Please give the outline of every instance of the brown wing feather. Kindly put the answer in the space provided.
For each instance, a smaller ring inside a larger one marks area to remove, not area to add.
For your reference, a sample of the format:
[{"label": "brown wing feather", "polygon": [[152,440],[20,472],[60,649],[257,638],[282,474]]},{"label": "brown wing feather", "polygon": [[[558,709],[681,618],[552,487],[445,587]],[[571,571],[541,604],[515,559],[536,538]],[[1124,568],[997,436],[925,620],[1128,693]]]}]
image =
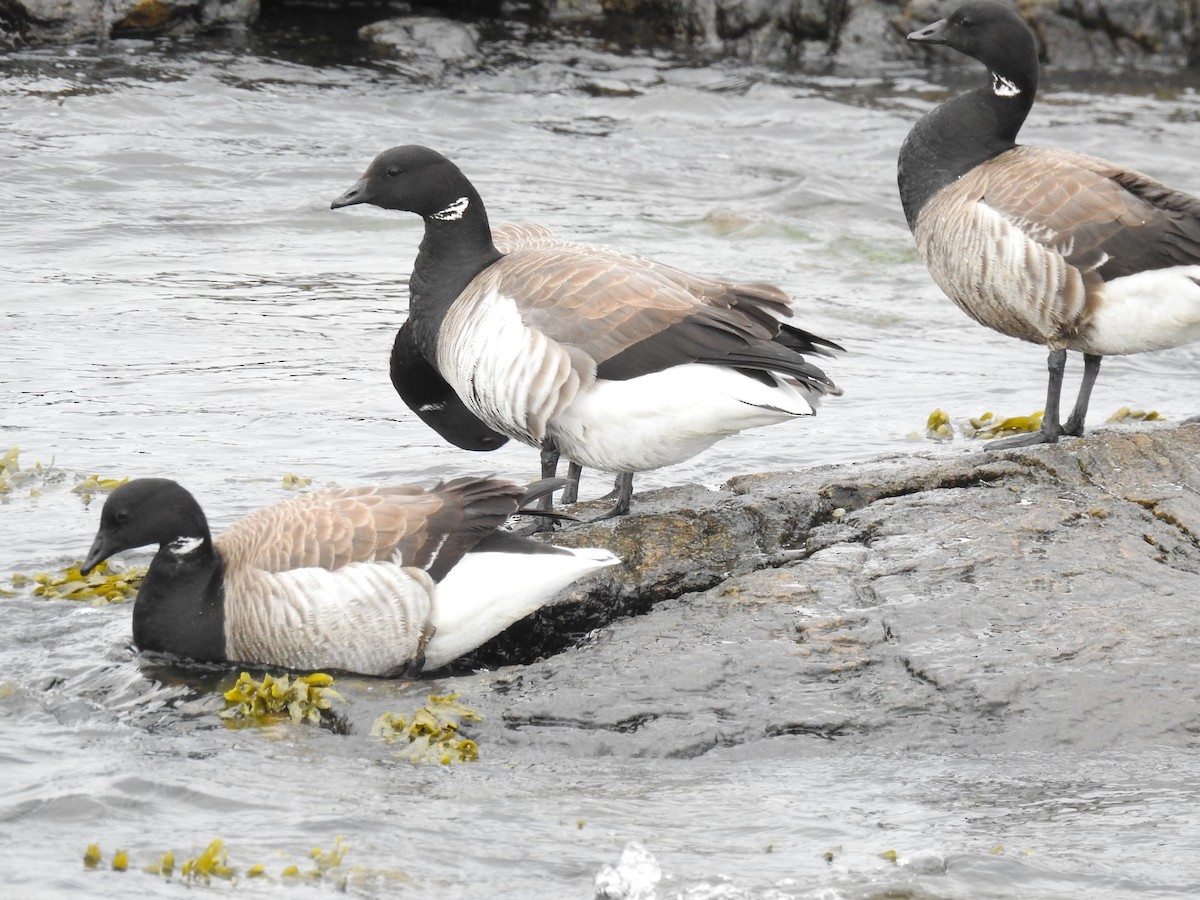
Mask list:
[{"label": "brown wing feather", "polygon": [[427,570],[435,580],[440,580],[475,544],[498,529],[520,506],[524,488],[501,479],[462,477],[427,490],[418,486],[363,487],[317,491],[260,510],[237,521],[214,541],[229,568],[245,567],[275,573],[312,566],[334,571],[353,562],[394,560],[405,566]]},{"label": "brown wing feather", "polygon": [[[780,289],[764,285],[735,285],[692,276],[666,266],[600,248],[558,242],[553,246],[537,248],[521,246],[479,277],[489,282],[477,287],[516,298],[525,324],[561,345],[595,360],[599,377],[625,379],[690,362],[723,362],[728,355],[738,355],[738,364],[777,369],[788,354],[774,346],[759,356],[754,348],[781,335],[781,319],[791,315],[787,297]],[[809,375],[824,376],[798,358],[789,359]]]},{"label": "brown wing feather", "polygon": [[[593,285],[596,279],[614,277],[617,270],[647,273],[656,285],[672,285],[671,296],[662,296],[661,301],[665,308],[687,310],[698,302],[718,307],[731,308],[740,304],[746,312],[753,306],[757,318],[766,326],[775,328],[775,318],[791,316],[791,301],[786,292],[776,286],[764,283],[742,284],[701,277],[649,259],[624,252],[611,247],[564,240],[556,237],[544,226],[529,224],[499,226],[493,232],[494,241],[501,251],[508,254],[520,251],[541,250],[562,253],[557,262],[567,270],[547,279],[549,285],[567,279]],[[598,305],[594,296],[581,301],[575,308],[604,316],[623,304],[615,296],[606,304]],[[569,305],[559,300],[544,298],[533,306]],[[641,280],[630,287],[646,289],[652,285]],[[525,264],[526,267],[544,265],[536,259]]]},{"label": "brown wing feather", "polygon": [[1200,200],[1169,188],[1145,175],[1090,156],[1049,148],[1019,147],[1004,153],[975,171],[986,170],[988,187],[984,198],[988,205],[1009,217],[1032,238],[1061,253],[1068,262],[1082,271],[1096,270],[1104,280],[1156,268],[1200,262]]},{"label": "brown wing feather", "polygon": [[459,560],[482,540],[496,532],[519,507],[525,495],[523,488],[511,482],[501,480],[463,477],[439,485],[431,491],[442,500],[442,508],[427,520],[424,529],[428,537],[416,551],[416,560],[410,564],[426,569],[435,581],[440,581]]},{"label": "brown wing feather", "polygon": [[501,253],[508,253],[521,247],[560,246],[567,243],[558,238],[545,226],[531,223],[505,223],[492,229],[493,242]]},{"label": "brown wing feather", "polygon": [[390,558],[403,541],[408,553],[424,522],[441,508],[442,500],[421,488],[413,486],[328,489],[302,495],[256,511],[237,521],[214,541],[226,560],[273,573],[314,566],[335,570],[350,563]]},{"label": "brown wing feather", "polygon": [[[649,259],[625,253],[612,247],[562,240],[541,224],[503,224],[493,229],[493,239],[499,250],[506,254],[523,249],[554,249],[579,251],[590,255],[609,256],[622,264],[652,270],[658,275],[669,280],[703,303],[730,308],[740,306],[743,311],[752,311],[768,330],[776,331],[775,316],[788,317],[791,313],[791,301],[785,291],[773,285],[762,283],[743,284],[703,278]],[[795,352],[831,356],[845,349],[836,343],[790,324],[783,324],[775,340]]]}]

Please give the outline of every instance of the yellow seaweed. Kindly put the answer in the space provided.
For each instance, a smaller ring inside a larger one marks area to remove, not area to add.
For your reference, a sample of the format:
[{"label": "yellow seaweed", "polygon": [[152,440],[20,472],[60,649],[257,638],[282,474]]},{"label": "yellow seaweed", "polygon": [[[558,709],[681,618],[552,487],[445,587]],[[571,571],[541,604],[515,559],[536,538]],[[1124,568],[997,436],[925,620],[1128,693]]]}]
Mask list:
[{"label": "yellow seaweed", "polygon": [[971,428],[963,431],[967,436],[978,439],[991,439],[1038,431],[1041,428],[1044,412],[1039,411],[1030,415],[999,418],[989,412],[977,418],[969,419]]},{"label": "yellow seaweed", "polygon": [[[223,839],[215,838],[198,854],[185,858],[179,870],[182,879],[191,884],[209,884],[213,878],[236,882],[239,872],[228,863],[228,854]],[[313,848],[309,853],[316,867],[303,873],[293,864],[280,873],[282,878],[301,877],[318,880],[334,874],[341,867],[349,846],[340,834],[331,849]],[[166,850],[155,863],[143,867],[144,872],[170,879],[176,871],[176,860],[174,851]],[[102,862],[102,854],[98,844],[89,844],[84,855],[84,866],[89,869],[98,868]],[[118,848],[110,864],[112,870],[125,872],[130,864],[129,852]],[[244,878],[269,878],[265,865],[255,864],[245,869]],[[344,885],[344,876],[340,883]]]},{"label": "yellow seaweed", "polygon": [[953,429],[950,423],[950,415],[938,407],[927,418],[925,433],[928,438],[939,441],[953,440],[954,435]]},{"label": "yellow seaweed", "polygon": [[122,571],[113,571],[107,562],[102,562],[85,577],[80,570],[80,561],[59,572],[40,572],[31,576],[18,573],[13,574],[12,583],[15,588],[26,588],[31,584],[33,595],[53,599],[87,601],[94,605],[124,602],[134,597],[147,570],[145,566],[132,567]]},{"label": "yellow seaweed", "polygon": [[193,881],[201,880],[207,882],[213,877],[229,879],[235,875],[234,870],[227,865],[227,853],[224,848],[223,839],[218,838],[213,840],[199,856],[187,858],[184,862],[181,871],[184,878]]},{"label": "yellow seaweed", "polygon": [[227,721],[245,725],[273,724],[287,719],[295,723],[308,722],[317,724],[321,721],[322,713],[331,709],[334,700],[345,700],[332,688],[333,678],[325,673],[314,673],[309,675],[292,677],[286,674],[277,677],[266,673],[260,683],[247,672],[242,672],[232,688],[223,694],[228,707],[219,714]]},{"label": "yellow seaweed", "polygon": [[398,713],[385,713],[377,718],[371,729],[371,735],[379,737],[388,743],[407,742],[401,755],[414,763],[436,762],[445,765],[461,762],[477,762],[479,757],[479,748],[476,742],[459,734],[460,720],[479,720],[480,716],[476,711],[458,701],[459,694],[429,695],[427,705],[419,708],[406,718]]},{"label": "yellow seaweed", "polygon": [[319,847],[313,848],[310,852],[310,856],[315,862],[322,875],[326,870],[340,866],[342,861],[349,847],[345,842],[343,836],[336,836],[334,847],[328,851],[324,851]]},{"label": "yellow seaweed", "polygon": [[85,477],[71,489],[74,493],[87,494],[101,492],[109,492],[129,481],[129,477],[119,478],[102,478],[98,475],[91,475]]},{"label": "yellow seaweed", "polygon": [[1132,409],[1127,406],[1122,406],[1107,419],[1107,423],[1119,423],[1137,421],[1166,421],[1166,418],[1156,411],[1148,411],[1137,409]]}]

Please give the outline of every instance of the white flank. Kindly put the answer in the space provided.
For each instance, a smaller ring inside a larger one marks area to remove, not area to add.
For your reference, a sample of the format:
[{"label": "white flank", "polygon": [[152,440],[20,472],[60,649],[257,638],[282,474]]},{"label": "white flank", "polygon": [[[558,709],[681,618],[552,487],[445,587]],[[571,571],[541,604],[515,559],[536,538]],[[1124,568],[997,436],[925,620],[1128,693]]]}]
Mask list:
[{"label": "white flank", "polygon": [[624,381],[599,380],[578,395],[551,425],[550,432],[563,456],[584,466],[610,472],[632,472],[649,470],[684,461],[720,440],[744,429],[774,424],[814,413],[808,392],[777,376],[774,388],[729,368],[703,364],[688,364]]},{"label": "white flank", "polygon": [[553,599],[562,589],[587,573],[621,561],[605,549],[571,549],[570,555],[537,553],[532,554],[493,552],[468,553],[438,585],[432,620],[436,630],[426,649],[426,669],[437,668],[471,651]]},{"label": "white flank", "polygon": [[1086,340],[1069,346],[1073,349],[1103,355],[1116,355],[1174,347],[1200,340],[1200,286],[1195,279],[1200,279],[1200,266],[1180,266],[1144,272],[1115,279],[1105,284],[1102,304],[1091,320],[1091,328],[1085,335]]}]

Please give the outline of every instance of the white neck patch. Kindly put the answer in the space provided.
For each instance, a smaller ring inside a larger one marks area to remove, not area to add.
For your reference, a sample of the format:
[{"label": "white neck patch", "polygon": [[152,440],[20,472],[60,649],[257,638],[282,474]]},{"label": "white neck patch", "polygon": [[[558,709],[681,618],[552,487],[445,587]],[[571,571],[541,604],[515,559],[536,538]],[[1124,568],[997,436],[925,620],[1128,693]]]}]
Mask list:
[{"label": "white neck patch", "polygon": [[993,80],[992,85],[993,92],[996,96],[1003,97],[1014,97],[1020,95],[1021,91],[1013,82],[993,72],[992,75]]},{"label": "white neck patch", "polygon": [[443,221],[454,221],[462,218],[469,205],[469,201],[467,197],[460,197],[444,209],[434,214],[432,218]]},{"label": "white neck patch", "polygon": [[199,537],[179,537],[167,545],[167,549],[174,555],[178,557],[185,556],[197,550],[203,543],[203,538]]}]

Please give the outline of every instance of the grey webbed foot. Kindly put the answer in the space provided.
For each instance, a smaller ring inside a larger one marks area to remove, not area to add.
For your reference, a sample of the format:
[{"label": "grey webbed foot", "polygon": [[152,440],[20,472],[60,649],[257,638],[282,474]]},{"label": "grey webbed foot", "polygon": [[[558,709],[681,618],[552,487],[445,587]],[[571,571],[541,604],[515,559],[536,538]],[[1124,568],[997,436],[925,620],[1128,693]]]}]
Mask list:
[{"label": "grey webbed foot", "polygon": [[1046,444],[1053,444],[1058,442],[1060,434],[1060,429],[1048,429],[1044,427],[1037,431],[1013,436],[989,442],[985,445],[984,449],[989,452],[993,451]]}]

